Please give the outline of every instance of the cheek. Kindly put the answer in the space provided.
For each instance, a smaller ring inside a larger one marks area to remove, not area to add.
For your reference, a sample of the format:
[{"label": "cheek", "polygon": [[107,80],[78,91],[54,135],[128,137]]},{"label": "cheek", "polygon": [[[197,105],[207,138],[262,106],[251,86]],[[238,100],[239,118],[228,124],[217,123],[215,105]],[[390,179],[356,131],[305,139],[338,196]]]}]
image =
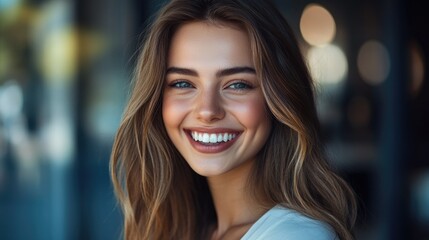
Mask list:
[{"label": "cheek", "polygon": [[162,114],[165,126],[169,132],[169,128],[176,127],[178,127],[183,120],[189,107],[189,103],[187,101],[181,100],[176,99],[168,96],[164,96],[163,100],[162,109]]},{"label": "cheek", "polygon": [[246,100],[246,102],[239,104],[237,104],[231,109],[242,124],[247,128],[269,128],[270,124],[270,120],[267,107],[265,101],[262,97],[254,97]]}]

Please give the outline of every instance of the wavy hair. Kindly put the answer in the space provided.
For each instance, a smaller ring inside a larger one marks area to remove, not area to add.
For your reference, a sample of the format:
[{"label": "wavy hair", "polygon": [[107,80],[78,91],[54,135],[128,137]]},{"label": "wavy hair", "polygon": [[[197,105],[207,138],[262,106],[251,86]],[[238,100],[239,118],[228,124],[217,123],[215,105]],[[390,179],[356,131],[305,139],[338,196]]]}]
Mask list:
[{"label": "wavy hair", "polygon": [[191,21],[201,21],[238,27],[247,32],[250,39],[253,61],[262,90],[273,120],[271,134],[261,152],[248,180],[247,189],[264,208],[279,204],[294,209],[308,216],[325,222],[331,225],[341,239],[353,239],[352,230],[356,216],[356,204],[353,192],[344,181],[331,170],[327,163],[319,131],[319,124],[315,107],[312,81],[293,33],[284,18],[273,5],[267,1],[253,0],[173,0],[163,7],[148,30],[135,70],[132,92],[114,141],[111,157],[111,175],[116,194],[123,210],[124,218],[124,238],[129,239],[208,239],[211,230],[210,226],[216,222],[216,215],[208,186],[205,178],[196,174],[187,164],[168,137],[163,122],[161,110],[168,52],[171,39],[178,27]]}]

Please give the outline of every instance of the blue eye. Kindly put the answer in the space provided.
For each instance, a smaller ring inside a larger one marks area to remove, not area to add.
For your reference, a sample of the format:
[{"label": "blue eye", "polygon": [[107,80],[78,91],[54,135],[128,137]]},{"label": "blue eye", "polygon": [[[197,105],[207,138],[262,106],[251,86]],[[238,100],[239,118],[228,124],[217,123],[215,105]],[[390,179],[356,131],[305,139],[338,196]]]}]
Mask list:
[{"label": "blue eye", "polygon": [[242,82],[235,82],[228,86],[228,88],[233,89],[241,90],[244,89],[252,89],[252,86],[246,83]]},{"label": "blue eye", "polygon": [[169,86],[176,88],[191,88],[193,87],[192,84],[188,83],[190,82],[182,81],[176,81],[172,83]]}]

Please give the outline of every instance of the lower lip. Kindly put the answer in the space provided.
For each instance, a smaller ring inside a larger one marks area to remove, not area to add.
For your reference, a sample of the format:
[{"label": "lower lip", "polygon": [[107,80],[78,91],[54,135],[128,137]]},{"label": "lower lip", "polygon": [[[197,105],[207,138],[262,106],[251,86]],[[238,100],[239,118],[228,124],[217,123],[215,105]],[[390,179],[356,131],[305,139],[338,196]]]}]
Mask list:
[{"label": "lower lip", "polygon": [[203,153],[207,153],[211,154],[218,153],[222,152],[226,150],[232,146],[239,136],[239,134],[237,134],[235,138],[227,142],[222,142],[214,145],[210,145],[204,144],[201,142],[194,141],[190,134],[188,134],[190,133],[186,134],[190,142],[194,149],[195,149],[199,152]]}]

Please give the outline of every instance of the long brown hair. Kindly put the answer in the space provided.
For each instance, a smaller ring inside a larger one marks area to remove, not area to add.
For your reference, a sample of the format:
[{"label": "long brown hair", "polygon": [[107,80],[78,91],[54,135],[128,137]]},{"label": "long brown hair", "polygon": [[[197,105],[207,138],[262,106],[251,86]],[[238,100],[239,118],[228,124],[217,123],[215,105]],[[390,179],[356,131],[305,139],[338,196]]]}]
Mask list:
[{"label": "long brown hair", "polygon": [[306,215],[330,224],[341,239],[353,239],[352,232],[356,214],[356,205],[353,192],[342,179],[332,172],[327,164],[319,131],[319,125],[314,102],[312,82],[293,33],[283,17],[269,1],[252,0],[173,0],[161,9],[148,31],[136,68],[132,93],[116,136],[111,157],[111,174],[115,190],[124,212],[124,234],[126,239],[207,239],[210,233],[209,226],[216,222],[216,215],[206,179],[193,172],[168,138],[163,122],[161,111],[168,50],[171,38],[179,26],[192,21],[202,21],[239,27],[247,32],[250,39],[255,69],[273,119],[271,135],[261,152],[248,182],[248,189],[262,206],[268,207],[278,204],[294,209]]}]

